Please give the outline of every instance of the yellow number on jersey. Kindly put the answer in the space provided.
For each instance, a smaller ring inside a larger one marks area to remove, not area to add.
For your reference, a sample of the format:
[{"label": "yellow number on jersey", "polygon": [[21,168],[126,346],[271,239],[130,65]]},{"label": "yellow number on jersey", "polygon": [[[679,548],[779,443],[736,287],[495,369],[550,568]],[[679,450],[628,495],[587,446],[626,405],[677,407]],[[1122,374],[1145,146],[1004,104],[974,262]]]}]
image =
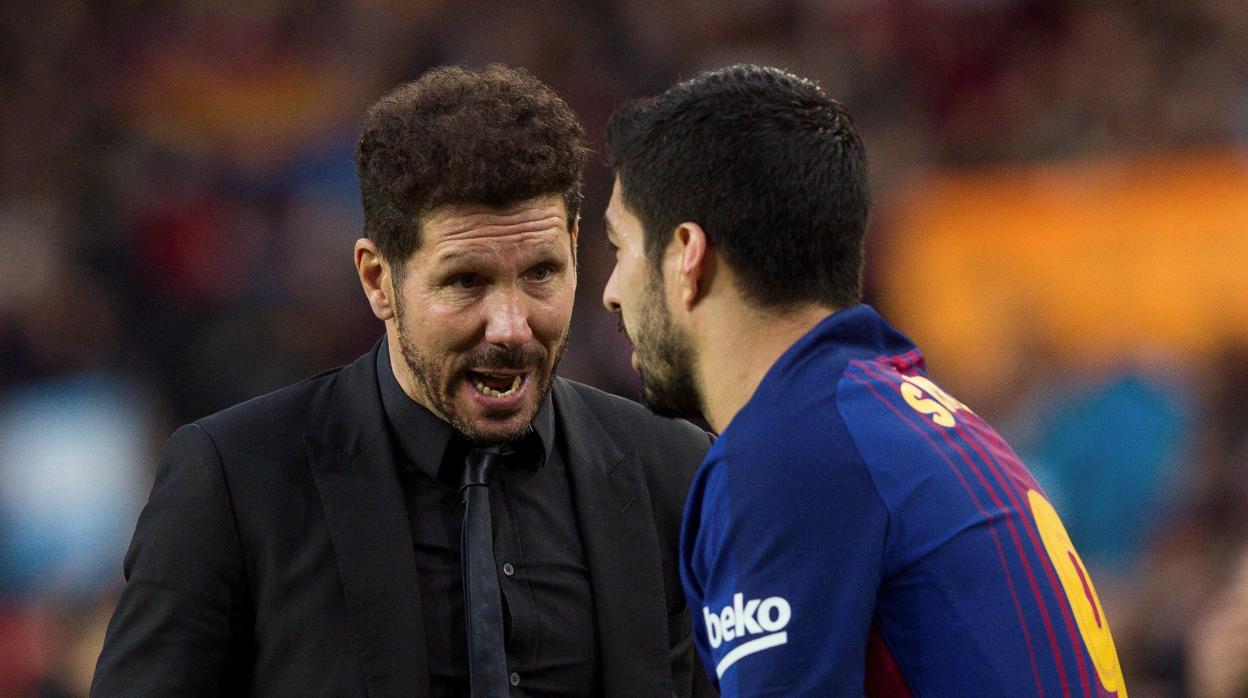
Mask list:
[{"label": "yellow number on jersey", "polygon": [[1124,679],[1107,619],[1089,575],[1055,509],[1041,494],[1034,490],[1028,490],[1027,494],[1036,524],[1047,553],[1056,571],[1071,607],[1078,628],[1091,657],[1101,684],[1107,692],[1116,692],[1119,698],[1128,698]]}]

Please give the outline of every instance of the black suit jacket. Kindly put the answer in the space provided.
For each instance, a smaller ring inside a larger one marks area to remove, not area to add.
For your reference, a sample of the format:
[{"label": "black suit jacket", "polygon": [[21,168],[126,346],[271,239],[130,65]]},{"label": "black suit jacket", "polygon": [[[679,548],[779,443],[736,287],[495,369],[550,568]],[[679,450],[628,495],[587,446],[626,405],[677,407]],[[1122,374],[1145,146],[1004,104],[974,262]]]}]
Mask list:
[{"label": "black suit jacket", "polygon": [[[375,366],[375,349],[355,362],[179,428],[166,444],[149,501],[139,519],[125,562],[126,583],[110,625],[92,686],[93,695],[419,696],[428,692],[428,668],[412,540],[392,442],[382,410]],[[681,510],[693,472],[708,447],[709,436],[687,423],[656,418],[638,404],[556,377],[552,391],[594,598],[602,681],[608,696],[700,695],[711,691],[692,653],[690,621],[678,575],[678,538]]]}]

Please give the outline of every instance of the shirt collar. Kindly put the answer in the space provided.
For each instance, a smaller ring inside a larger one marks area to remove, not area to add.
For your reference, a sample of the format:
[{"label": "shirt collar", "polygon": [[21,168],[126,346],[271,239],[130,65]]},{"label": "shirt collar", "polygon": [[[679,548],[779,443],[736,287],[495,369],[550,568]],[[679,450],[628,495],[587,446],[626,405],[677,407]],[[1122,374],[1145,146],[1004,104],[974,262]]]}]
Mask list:
[{"label": "shirt collar", "polygon": [[[453,445],[457,454],[462,448],[462,440],[452,426],[406,394],[395,377],[389,357],[387,340],[383,337],[377,353],[377,367],[378,381],[385,415],[407,461],[432,479],[437,479]],[[555,420],[551,394],[545,396],[533,423],[533,432],[521,439],[520,450],[536,452],[524,460],[538,467],[544,465],[554,445]]]}]

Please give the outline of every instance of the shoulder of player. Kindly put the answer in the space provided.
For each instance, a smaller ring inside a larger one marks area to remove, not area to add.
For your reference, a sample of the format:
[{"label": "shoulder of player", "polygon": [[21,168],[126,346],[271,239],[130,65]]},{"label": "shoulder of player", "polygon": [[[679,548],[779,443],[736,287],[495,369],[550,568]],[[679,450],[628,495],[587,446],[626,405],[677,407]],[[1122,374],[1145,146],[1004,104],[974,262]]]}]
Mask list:
[{"label": "shoulder of player", "polygon": [[892,441],[922,441],[929,426],[934,424],[945,429],[953,428],[965,417],[973,414],[970,409],[902,356],[854,360],[847,365],[838,382],[836,397],[836,407],[843,422],[856,434],[883,429],[890,432]]},{"label": "shoulder of player", "polygon": [[752,402],[738,414],[716,442],[706,459],[705,474],[706,486],[721,478],[722,485],[734,489],[760,491],[766,488],[802,488],[804,482],[822,482],[843,477],[848,470],[864,472],[868,469],[839,404],[839,386],[835,376],[829,376],[830,380],[798,386],[790,381],[760,400]]}]

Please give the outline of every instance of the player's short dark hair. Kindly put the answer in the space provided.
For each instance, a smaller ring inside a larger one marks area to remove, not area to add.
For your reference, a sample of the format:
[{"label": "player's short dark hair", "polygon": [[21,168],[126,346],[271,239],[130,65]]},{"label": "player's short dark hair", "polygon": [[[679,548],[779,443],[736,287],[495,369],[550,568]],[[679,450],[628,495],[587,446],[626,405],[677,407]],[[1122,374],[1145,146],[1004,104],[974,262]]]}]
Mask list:
[{"label": "player's short dark hair", "polygon": [[656,267],[675,227],[686,220],[700,225],[733,270],[747,299],[766,307],[783,307],[811,301],[841,308],[861,301],[863,244],[870,203],[865,151],[846,108],[826,95],[816,83],[777,69],[750,65],[737,65],[700,74],[655,97],[631,102],[613,114],[606,132],[607,160],[620,181],[624,203],[637,215],[644,229],[646,254]]},{"label": "player's short dark hair", "polygon": [[538,196],[560,194],[566,202],[569,228],[577,220],[582,198],[582,174],[588,151],[580,124],[566,103],[550,88],[527,71],[492,64],[481,71],[449,66],[430,70],[417,79],[394,88],[368,109],[355,153],[363,207],[365,235],[376,243],[383,257],[400,267],[421,245],[420,215],[440,206],[462,204],[501,206]]}]

